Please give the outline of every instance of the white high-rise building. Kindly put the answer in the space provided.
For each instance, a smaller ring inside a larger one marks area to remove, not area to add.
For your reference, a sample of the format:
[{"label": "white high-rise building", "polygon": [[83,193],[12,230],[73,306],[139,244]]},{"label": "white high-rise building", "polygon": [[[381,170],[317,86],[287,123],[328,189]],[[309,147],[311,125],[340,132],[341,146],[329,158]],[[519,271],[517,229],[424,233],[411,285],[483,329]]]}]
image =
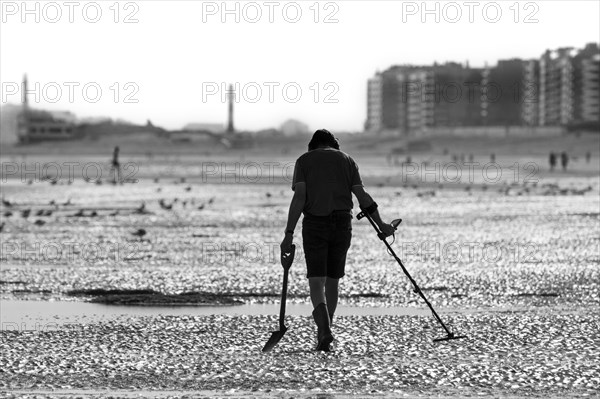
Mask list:
[{"label": "white high-rise building", "polygon": [[544,126],[563,125],[568,123],[572,120],[573,114],[573,73],[572,58],[574,51],[572,48],[562,48],[554,51],[547,50],[540,59],[539,66],[539,92],[540,96],[539,109],[539,125]]},{"label": "white high-rise building", "polygon": [[587,59],[583,59],[581,65],[582,82],[581,99],[581,118],[583,122],[600,122],[600,54],[597,54],[592,57]]},{"label": "white high-rise building", "polygon": [[523,87],[522,100],[522,119],[526,126],[537,126],[539,119],[539,106],[540,98],[538,78],[539,78],[539,64],[538,60],[528,60],[524,62],[522,89]]},{"label": "white high-rise building", "polygon": [[589,43],[585,48],[578,50],[570,48],[562,48],[552,51],[548,50],[541,57],[539,63],[539,122],[540,126],[565,125],[600,122],[600,51],[596,43]]},{"label": "white high-rise building", "polygon": [[377,72],[373,78],[368,79],[367,88],[367,118],[365,124],[365,130],[369,132],[378,132],[382,130],[383,126],[382,116],[383,100],[383,79],[381,73]]},{"label": "white high-rise building", "polygon": [[[407,131],[417,133],[424,132],[429,127],[434,125],[435,85],[434,72],[429,70],[422,69],[413,71],[408,74],[408,81],[412,86],[412,90],[408,90],[406,98],[407,102],[406,111],[406,117],[407,121],[406,126]],[[418,91],[413,89],[418,87]]]}]

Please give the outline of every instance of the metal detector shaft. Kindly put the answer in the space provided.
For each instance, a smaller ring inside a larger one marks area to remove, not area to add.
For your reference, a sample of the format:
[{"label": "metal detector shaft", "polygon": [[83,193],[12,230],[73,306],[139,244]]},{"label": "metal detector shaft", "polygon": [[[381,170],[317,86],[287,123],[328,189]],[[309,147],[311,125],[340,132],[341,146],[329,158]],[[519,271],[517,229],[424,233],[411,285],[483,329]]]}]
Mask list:
[{"label": "metal detector shaft", "polygon": [[432,306],[419,287],[416,282],[412,277],[405,267],[402,262],[395,253],[390,245],[387,241],[385,235],[381,231],[372,218],[367,212],[362,211],[357,215],[357,219],[359,220],[365,217],[369,220],[370,223],[376,231],[379,238],[383,241],[390,252],[395,259],[401,267],[406,276],[409,278],[414,287],[414,292],[420,295],[432,312],[434,316],[440,324],[445,330],[449,337],[454,337],[454,334],[448,329]]}]

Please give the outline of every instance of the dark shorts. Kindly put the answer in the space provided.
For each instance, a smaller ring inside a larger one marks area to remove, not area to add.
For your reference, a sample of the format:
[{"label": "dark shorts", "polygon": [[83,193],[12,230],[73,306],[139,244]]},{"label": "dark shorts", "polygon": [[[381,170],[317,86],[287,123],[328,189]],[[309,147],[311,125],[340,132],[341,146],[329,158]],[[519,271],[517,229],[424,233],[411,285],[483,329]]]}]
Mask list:
[{"label": "dark shorts", "polygon": [[315,216],[305,213],[303,219],[302,228],[303,246],[307,267],[307,278],[314,277],[327,277],[339,279],[345,275],[345,267],[346,255],[350,245],[352,233],[352,229],[351,225],[352,215],[350,211],[335,211],[327,216]]}]

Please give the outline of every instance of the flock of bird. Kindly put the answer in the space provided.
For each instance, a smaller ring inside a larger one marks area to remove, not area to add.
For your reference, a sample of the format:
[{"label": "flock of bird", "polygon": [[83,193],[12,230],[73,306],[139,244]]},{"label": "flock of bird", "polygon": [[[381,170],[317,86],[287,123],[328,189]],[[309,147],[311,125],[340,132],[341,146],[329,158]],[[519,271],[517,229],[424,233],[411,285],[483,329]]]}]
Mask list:
[{"label": "flock of bird", "polygon": [[[36,210],[29,205],[19,204],[8,199],[3,196],[1,200],[4,210],[2,214],[4,218],[11,218],[15,213],[19,213],[22,218],[27,219],[33,215],[39,217],[50,217],[56,212],[65,210],[74,205],[70,198],[65,202],[59,204],[56,200],[52,200],[43,208]],[[170,202],[164,199],[158,199],[158,205],[162,210],[173,211],[174,206],[179,203],[184,209],[189,205],[199,210],[204,210],[208,205],[212,205],[215,201],[217,197],[212,197],[196,206],[196,198],[182,200],[176,197]],[[76,212],[66,216],[71,217],[96,217],[100,216],[98,210],[92,209],[79,208]],[[130,214],[135,214],[139,215],[152,214],[147,208],[145,200],[137,207],[130,211]],[[135,237],[143,238],[147,233],[145,229],[140,228],[130,234]],[[44,226],[48,221],[41,219],[37,219],[32,223],[37,226]],[[118,216],[123,209],[115,209],[106,215],[113,217]],[[0,225],[0,233],[4,230],[7,223],[3,221]],[[193,186],[189,185],[184,188],[184,192],[191,192]],[[185,178],[180,179],[174,184],[185,183]],[[156,191],[162,191],[159,187]],[[267,197],[272,196],[268,192]],[[158,178],[153,181],[158,182]]]},{"label": "flock of bird", "polygon": [[[558,184],[550,183],[539,185],[535,182],[531,183],[515,183],[509,184],[501,184],[496,190],[497,193],[507,196],[538,195],[547,196],[584,195],[589,192],[593,191],[593,187],[589,185],[583,188],[578,188],[570,187],[564,188],[559,186]],[[471,195],[477,190],[484,192],[491,191],[491,185],[485,184],[479,185],[468,185],[464,186],[464,191]],[[435,197],[438,193],[435,188],[422,191],[417,191],[416,196],[422,198]],[[405,184],[401,187],[405,189],[411,188],[415,190],[419,189],[418,184]],[[444,185],[440,183],[437,187],[438,191],[444,189]],[[402,192],[396,191],[395,196],[402,196]],[[377,187],[384,187],[384,183],[379,183]]]},{"label": "flock of bird", "polygon": [[[583,188],[562,188],[557,184],[550,183],[539,185],[535,182],[519,184],[515,182],[511,184],[503,184],[497,189],[498,193],[505,195],[558,195],[583,195],[593,190],[591,186]],[[35,210],[30,207],[24,208],[2,196],[1,202],[4,209],[3,218],[11,218],[17,211],[25,220],[33,215],[39,217],[32,223],[37,226],[44,226],[48,221],[39,218],[52,216],[56,212],[60,211],[62,207],[70,207],[74,205],[70,198],[65,202],[61,203],[51,200],[48,205],[52,207]],[[161,209],[167,211],[173,211],[176,204],[180,204],[183,209],[189,206],[198,210],[203,210],[209,205],[214,203],[217,197],[211,197],[207,201],[197,204],[195,198],[181,199],[175,197],[169,202],[162,198],[158,200],[158,204]],[[80,208],[77,212],[68,216],[75,217],[96,217],[100,215],[97,210]],[[146,202],[142,202],[138,207],[133,209],[131,213],[140,215],[153,213],[146,208]],[[488,185],[484,184],[479,186],[468,185],[463,189],[470,194],[477,188],[484,192],[490,190]],[[422,198],[435,197],[437,193],[435,189],[416,192],[417,197]],[[139,229],[131,234],[140,238],[147,234],[144,229]],[[107,215],[113,217],[120,215],[122,209],[115,209]],[[403,188],[411,188],[416,190],[420,187],[416,184],[408,184],[404,183]],[[185,183],[187,179],[183,177],[173,183],[176,184]],[[188,185],[184,188],[184,192],[192,192],[192,186]],[[4,230],[6,222],[0,223],[0,233]],[[269,191],[264,194],[268,200],[273,196]],[[441,190],[445,187],[440,183],[437,188]],[[396,191],[394,195],[401,196],[402,192]],[[383,187],[385,183],[379,183],[377,187]],[[154,182],[158,183],[159,179],[155,177]],[[156,191],[161,192],[162,188],[158,187]]]}]

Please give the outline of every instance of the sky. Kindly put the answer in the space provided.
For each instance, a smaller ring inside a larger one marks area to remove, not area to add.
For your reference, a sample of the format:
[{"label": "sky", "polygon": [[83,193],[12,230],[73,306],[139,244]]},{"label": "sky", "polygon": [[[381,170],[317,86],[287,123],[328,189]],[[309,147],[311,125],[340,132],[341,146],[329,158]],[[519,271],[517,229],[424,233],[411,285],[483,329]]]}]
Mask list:
[{"label": "sky", "polygon": [[429,64],[448,61],[469,62],[471,66],[494,65],[498,59],[539,57],[547,48],[577,47],[600,40],[600,1],[590,1],[428,1],[281,1],[120,1],[108,0],[95,2],[81,1],[27,1],[25,11],[21,1],[0,1],[0,63],[1,103],[19,103],[21,96],[20,83],[24,73],[28,74],[31,106],[38,108],[70,111],[81,117],[107,116],[142,123],[151,120],[153,124],[176,130],[188,123],[227,123],[227,84],[234,84],[236,89],[235,128],[241,130],[253,130],[277,127],[290,117],[308,123],[310,129],[327,128],[333,131],[357,131],[362,129],[366,116],[366,87],[368,78],[394,64]]}]

